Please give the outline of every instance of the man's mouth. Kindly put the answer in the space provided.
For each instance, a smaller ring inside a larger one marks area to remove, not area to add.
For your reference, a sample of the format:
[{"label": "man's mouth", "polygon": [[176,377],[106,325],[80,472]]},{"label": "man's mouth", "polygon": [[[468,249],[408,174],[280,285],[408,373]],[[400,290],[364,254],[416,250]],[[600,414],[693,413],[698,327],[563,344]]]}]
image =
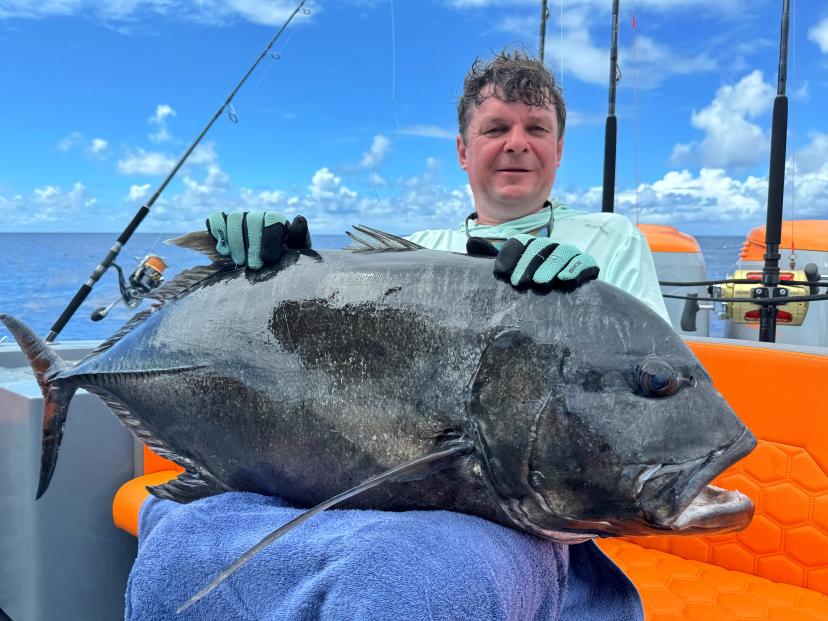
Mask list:
[{"label": "man's mouth", "polygon": [[498,172],[513,173],[526,173],[531,172],[527,169],[519,168],[501,168],[503,169],[498,169],[497,173]]}]

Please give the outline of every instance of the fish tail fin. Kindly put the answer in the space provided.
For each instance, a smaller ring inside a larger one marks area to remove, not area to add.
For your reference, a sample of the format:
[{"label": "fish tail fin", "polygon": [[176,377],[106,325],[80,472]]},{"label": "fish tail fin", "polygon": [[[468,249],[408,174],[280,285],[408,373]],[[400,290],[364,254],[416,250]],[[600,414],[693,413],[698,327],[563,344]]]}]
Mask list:
[{"label": "fish tail fin", "polygon": [[28,359],[43,394],[44,404],[41,467],[36,499],[40,498],[48,487],[56,466],[58,452],[70,402],[78,386],[65,382],[54,382],[53,378],[70,366],[46,342],[41,339],[26,325],[10,315],[0,314],[0,320],[10,332]]}]

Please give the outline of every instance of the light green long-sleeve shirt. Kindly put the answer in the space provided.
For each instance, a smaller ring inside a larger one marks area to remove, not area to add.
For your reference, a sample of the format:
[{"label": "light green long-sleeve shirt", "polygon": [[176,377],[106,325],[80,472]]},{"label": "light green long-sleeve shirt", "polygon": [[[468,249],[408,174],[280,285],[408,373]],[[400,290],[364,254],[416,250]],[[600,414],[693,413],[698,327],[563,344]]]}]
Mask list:
[{"label": "light green long-sleeve shirt", "polygon": [[[614,285],[628,292],[652,308],[669,323],[670,319],[662,297],[652,255],[644,237],[628,219],[617,214],[607,213],[590,213],[573,210],[558,204],[554,208],[554,224],[551,236],[556,242],[571,244],[594,257],[600,269],[599,279]],[[546,235],[546,227],[550,214],[548,207],[538,212],[495,226],[480,225],[475,221],[469,221],[468,230],[471,236],[487,238],[506,238],[525,233],[541,236]],[[456,230],[426,230],[412,234],[408,239],[427,248],[465,253],[467,238],[465,227],[462,223]]]}]

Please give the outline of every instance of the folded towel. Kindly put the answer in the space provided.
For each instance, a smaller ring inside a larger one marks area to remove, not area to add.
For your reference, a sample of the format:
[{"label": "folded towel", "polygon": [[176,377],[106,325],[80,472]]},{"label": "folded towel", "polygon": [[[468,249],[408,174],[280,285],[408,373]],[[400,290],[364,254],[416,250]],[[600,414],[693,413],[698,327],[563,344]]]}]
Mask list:
[{"label": "folded towel", "polygon": [[[227,493],[185,505],[149,498],[142,507],[139,523],[139,552],[127,585],[125,618],[130,621],[175,619],[358,620],[388,621],[420,619],[447,620],[560,620],[566,592],[570,621],[635,621],[639,616],[589,616],[589,599],[594,596],[591,572],[605,571],[600,559],[585,551],[588,560],[576,575],[575,590],[567,594],[568,548],[471,516],[441,511],[382,512],[378,511],[329,510],[314,517],[265,549],[209,595],[179,616],[173,611],[266,534],[301,513],[280,500],[249,493]],[[613,604],[613,590],[607,586],[619,577],[610,570],[608,585],[594,580],[602,589],[604,603]]]}]

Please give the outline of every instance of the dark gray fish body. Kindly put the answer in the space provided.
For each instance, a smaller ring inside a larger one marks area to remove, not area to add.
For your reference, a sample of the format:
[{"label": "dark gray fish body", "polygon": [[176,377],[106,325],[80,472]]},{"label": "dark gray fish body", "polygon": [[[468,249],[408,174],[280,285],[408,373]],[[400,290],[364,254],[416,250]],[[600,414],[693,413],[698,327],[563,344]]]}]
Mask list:
[{"label": "dark gray fish body", "polygon": [[[491,261],[433,250],[382,253],[308,252],[287,254],[278,267],[257,272],[231,269],[201,270],[172,282],[163,304],[73,369],[63,368],[53,360],[42,363],[41,386],[58,393],[52,415],[78,386],[102,395],[141,439],[188,470],[180,479],[153,489],[154,494],[184,502],[230,489],[277,495],[299,505],[313,506],[365,480],[460,436],[472,440],[475,450],[434,474],[378,486],[348,500],[345,506],[394,510],[435,508],[466,512],[564,542],[624,534],[734,530],[748,525],[753,508],[743,495],[707,486],[717,474],[752,450],[755,440],[711,385],[709,377],[675,332],[651,310],[614,286],[594,281],[572,292],[519,292],[492,277]],[[62,420],[50,422],[47,400],[43,491],[56,461]]]}]

